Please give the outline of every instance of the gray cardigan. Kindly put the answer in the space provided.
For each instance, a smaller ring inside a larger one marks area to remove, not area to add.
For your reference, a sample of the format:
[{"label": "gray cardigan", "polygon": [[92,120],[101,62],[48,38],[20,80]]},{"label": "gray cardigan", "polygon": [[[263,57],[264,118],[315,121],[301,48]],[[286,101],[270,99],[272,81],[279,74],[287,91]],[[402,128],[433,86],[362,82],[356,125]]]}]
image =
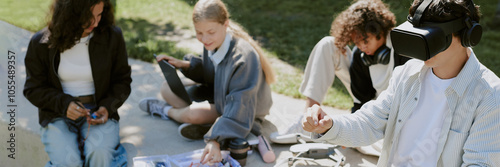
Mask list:
[{"label": "gray cardigan", "polygon": [[[260,122],[255,120],[263,119],[264,116],[268,114],[272,104],[271,91],[269,84],[267,84],[264,73],[262,69],[258,54],[254,48],[246,41],[235,37],[231,40],[228,52],[218,66],[215,75],[213,73],[214,70],[206,51],[204,53],[203,58],[192,56],[184,58],[190,61],[190,68],[182,71],[185,76],[194,80],[200,83],[214,86],[214,103],[217,111],[220,115],[211,128],[204,137],[206,141],[211,140],[215,140],[223,145],[226,139],[233,138],[244,138],[251,132],[258,135],[260,132]],[[213,75],[213,85],[210,81]]]}]

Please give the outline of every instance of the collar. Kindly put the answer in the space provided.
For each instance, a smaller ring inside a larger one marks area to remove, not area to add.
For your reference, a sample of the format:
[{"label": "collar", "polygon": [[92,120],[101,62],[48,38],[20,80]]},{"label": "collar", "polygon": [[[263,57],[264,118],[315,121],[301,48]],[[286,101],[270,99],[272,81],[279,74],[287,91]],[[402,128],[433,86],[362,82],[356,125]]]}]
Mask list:
[{"label": "collar", "polygon": [[232,37],[233,36],[229,33],[226,33],[226,37],[225,37],[224,41],[218,50],[214,53],[212,51],[208,51],[208,54],[209,56],[212,60],[214,64],[218,64],[222,61],[229,50],[230,44]]},{"label": "collar", "polygon": [[[467,48],[470,53],[469,57],[466,63],[459,73],[455,78],[447,89],[447,91],[451,90],[457,93],[460,97],[464,95],[464,93],[468,86],[472,81],[477,80],[481,76],[477,73],[480,73],[480,63],[471,48]],[[422,81],[425,76],[423,75],[431,68],[424,65],[423,60],[419,67],[421,69],[419,70],[411,70],[409,74],[411,76],[415,75],[419,75],[419,80]]]},{"label": "collar", "polygon": [[466,63],[460,72],[454,80],[450,85],[451,89],[453,89],[459,96],[463,96],[467,88],[473,81],[477,80],[481,77],[480,72],[480,63],[474,53],[472,49],[470,48],[471,47],[467,48],[470,53],[469,57]]}]

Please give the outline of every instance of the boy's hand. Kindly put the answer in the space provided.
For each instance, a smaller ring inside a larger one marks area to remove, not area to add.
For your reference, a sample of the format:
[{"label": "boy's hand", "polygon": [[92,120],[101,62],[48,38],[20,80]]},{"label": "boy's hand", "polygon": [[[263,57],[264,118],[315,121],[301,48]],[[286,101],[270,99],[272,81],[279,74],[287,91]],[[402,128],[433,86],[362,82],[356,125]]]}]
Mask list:
[{"label": "boy's hand", "polygon": [[304,116],[302,121],[302,125],[303,129],[310,132],[314,132],[320,134],[322,134],[326,132],[333,126],[333,122],[330,116],[327,115],[319,106],[315,104],[311,107],[307,109],[307,111]]}]

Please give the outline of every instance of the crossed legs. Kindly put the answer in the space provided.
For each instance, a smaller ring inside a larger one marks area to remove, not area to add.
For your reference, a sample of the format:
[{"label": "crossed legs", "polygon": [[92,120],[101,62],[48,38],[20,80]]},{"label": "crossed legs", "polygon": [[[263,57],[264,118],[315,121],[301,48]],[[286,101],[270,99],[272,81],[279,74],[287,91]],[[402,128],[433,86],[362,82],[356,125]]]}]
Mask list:
[{"label": "crossed legs", "polygon": [[168,116],[176,121],[181,123],[202,124],[209,124],[214,123],[219,116],[215,108],[215,104],[205,103],[207,102],[199,103],[193,103],[189,105],[180,98],[174,94],[167,83],[163,83],[161,90],[161,94],[165,101],[173,107],[168,111]]}]

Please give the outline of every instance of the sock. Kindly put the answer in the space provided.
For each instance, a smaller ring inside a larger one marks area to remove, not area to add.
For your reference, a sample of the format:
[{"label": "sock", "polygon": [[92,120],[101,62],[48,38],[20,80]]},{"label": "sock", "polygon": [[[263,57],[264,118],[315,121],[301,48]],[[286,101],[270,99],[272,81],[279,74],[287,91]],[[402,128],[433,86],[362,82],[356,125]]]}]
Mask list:
[{"label": "sock", "polygon": [[173,107],[169,105],[168,105],[163,108],[163,112],[167,117],[168,118],[169,118],[168,111]]}]

